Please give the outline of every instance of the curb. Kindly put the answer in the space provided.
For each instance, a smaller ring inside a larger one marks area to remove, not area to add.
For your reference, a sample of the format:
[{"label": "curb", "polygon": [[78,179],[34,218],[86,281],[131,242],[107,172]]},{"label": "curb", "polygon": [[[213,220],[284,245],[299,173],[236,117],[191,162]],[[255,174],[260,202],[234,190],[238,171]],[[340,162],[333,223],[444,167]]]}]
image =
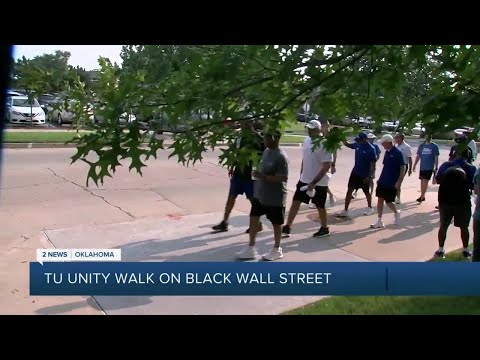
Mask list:
[{"label": "curb", "polygon": [[76,144],[51,143],[4,143],[2,147],[8,149],[22,149],[41,148],[75,148]]},{"label": "curb", "polygon": [[[56,148],[76,148],[76,144],[52,143],[4,143],[2,147],[5,149],[35,149]],[[303,143],[287,143],[283,144],[280,144],[280,146],[285,147],[301,147]],[[227,145],[224,143],[217,143],[217,146],[222,146]],[[170,143],[164,143],[164,145],[169,146],[172,144]]]}]

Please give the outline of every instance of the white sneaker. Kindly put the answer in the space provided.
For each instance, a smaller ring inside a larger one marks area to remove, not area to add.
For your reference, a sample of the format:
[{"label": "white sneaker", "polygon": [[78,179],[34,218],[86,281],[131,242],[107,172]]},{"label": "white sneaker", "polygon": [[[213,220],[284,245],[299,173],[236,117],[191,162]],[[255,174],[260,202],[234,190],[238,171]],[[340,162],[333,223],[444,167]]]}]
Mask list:
[{"label": "white sneaker", "polygon": [[334,207],[335,205],[336,200],[333,194],[331,194],[330,193],[329,198],[330,207]]},{"label": "white sneaker", "polygon": [[317,208],[315,204],[311,202],[309,205],[309,208],[312,209],[316,209]]},{"label": "white sneaker", "polygon": [[343,210],[341,211],[336,213],[337,218],[338,217],[342,217],[346,218],[349,217],[349,211],[347,210]]},{"label": "white sneaker", "polygon": [[396,204],[401,204],[401,201],[399,197],[397,197],[395,203]]},{"label": "white sneaker", "polygon": [[382,219],[379,218],[377,222],[375,224],[371,224],[370,227],[374,229],[384,228],[384,224]]},{"label": "white sneaker", "polygon": [[271,251],[266,254],[263,255],[263,259],[267,261],[274,261],[283,258],[283,252],[281,247],[279,248],[272,248]]},{"label": "white sneaker", "polygon": [[394,215],[394,225],[399,225],[400,223],[401,214],[399,210],[397,210],[397,211]]},{"label": "white sneaker", "polygon": [[237,259],[240,260],[253,260],[257,258],[258,254],[254,246],[249,246],[242,251],[238,253],[237,254]]},{"label": "white sneaker", "polygon": [[369,216],[374,214],[375,212],[375,210],[371,207],[370,207],[366,209],[364,213],[365,216]]}]

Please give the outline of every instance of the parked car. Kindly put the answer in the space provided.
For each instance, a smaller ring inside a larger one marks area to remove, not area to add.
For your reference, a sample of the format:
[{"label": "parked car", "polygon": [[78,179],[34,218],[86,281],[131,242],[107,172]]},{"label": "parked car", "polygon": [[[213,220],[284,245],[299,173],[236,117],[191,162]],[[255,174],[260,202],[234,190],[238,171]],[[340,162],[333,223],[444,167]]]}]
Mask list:
[{"label": "parked car", "polygon": [[6,104],[7,112],[6,117],[9,122],[19,124],[45,124],[45,114],[37,100],[29,101],[28,96],[12,96],[7,98]]},{"label": "parked car", "polygon": [[[76,116],[77,115],[73,112],[74,106],[75,108],[76,102],[74,101],[68,101],[66,108],[60,109],[56,109],[52,110],[51,114],[51,118],[54,122],[56,120],[59,126],[73,122]],[[92,105],[88,105],[83,108],[88,113],[89,119],[93,124],[94,121],[94,113]]]},{"label": "parked car", "polygon": [[414,129],[413,127],[411,131],[412,135],[414,135],[419,136],[423,138],[425,135],[425,128],[422,123],[416,123]]},{"label": "parked car", "polygon": [[382,124],[382,128],[384,131],[395,132],[398,126],[398,121],[384,121]]},{"label": "parked car", "polygon": [[360,126],[361,128],[365,128],[368,129],[372,127],[372,124],[371,117],[363,118],[365,117],[357,117],[352,119],[352,124],[354,124]]}]

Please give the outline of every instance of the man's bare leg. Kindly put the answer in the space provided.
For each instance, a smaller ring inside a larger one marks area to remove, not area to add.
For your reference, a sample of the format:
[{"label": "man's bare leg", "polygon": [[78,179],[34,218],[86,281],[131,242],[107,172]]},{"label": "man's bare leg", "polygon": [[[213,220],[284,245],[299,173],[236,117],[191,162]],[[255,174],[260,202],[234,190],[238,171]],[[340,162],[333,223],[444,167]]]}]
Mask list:
[{"label": "man's bare leg", "polygon": [[295,218],[297,215],[300,208],[301,202],[297,200],[294,200],[291,205],[288,215],[286,226],[291,227],[293,223]]}]

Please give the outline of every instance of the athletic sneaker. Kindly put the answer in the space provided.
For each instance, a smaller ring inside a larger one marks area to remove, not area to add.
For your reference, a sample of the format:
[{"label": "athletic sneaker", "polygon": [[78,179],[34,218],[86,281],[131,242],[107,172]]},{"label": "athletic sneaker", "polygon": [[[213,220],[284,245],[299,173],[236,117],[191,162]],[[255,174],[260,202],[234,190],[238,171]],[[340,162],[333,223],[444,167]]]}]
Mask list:
[{"label": "athletic sneaker", "polygon": [[345,218],[350,217],[349,215],[349,211],[344,209],[344,210],[341,211],[336,213],[336,216],[339,217]]},{"label": "athletic sneaker", "polygon": [[470,251],[469,250],[466,250],[462,251],[462,254],[464,258],[470,258],[472,255]]},{"label": "athletic sneaker", "polygon": [[335,205],[336,200],[333,194],[330,194],[329,197],[329,201],[330,207],[334,207]]},{"label": "athletic sneaker", "polygon": [[419,198],[415,200],[420,203],[426,200],[424,197],[419,197]]},{"label": "athletic sneaker", "polygon": [[283,252],[281,247],[279,248],[273,248],[267,253],[262,256],[263,259],[267,261],[274,261],[283,258]]},{"label": "athletic sneaker", "polygon": [[370,225],[371,228],[376,229],[383,228],[385,227],[382,219],[378,219],[376,223]]},{"label": "athletic sneaker", "polygon": [[212,230],[220,232],[224,232],[228,231],[228,223],[227,223],[224,221],[221,222],[221,223],[212,227]]},{"label": "athletic sneaker", "polygon": [[312,209],[316,209],[317,208],[315,204],[312,202],[309,203],[309,208]]},{"label": "athletic sneaker", "polygon": [[[258,232],[264,231],[263,230],[263,225],[260,221]],[[245,233],[249,234],[248,233],[250,232],[250,228],[248,228]]]},{"label": "athletic sneaker", "polygon": [[397,210],[397,211],[394,215],[394,225],[398,225],[400,224],[400,220],[401,214],[399,210]]},{"label": "athletic sneaker", "polygon": [[370,207],[366,209],[364,213],[365,216],[369,216],[374,214],[375,212],[375,210],[371,207]]},{"label": "athletic sneaker", "polygon": [[254,246],[249,246],[242,251],[238,253],[237,254],[237,259],[240,260],[253,260],[257,258],[258,254]]},{"label": "athletic sneaker", "polygon": [[445,258],[445,252],[443,251],[437,250],[434,254],[434,258]]},{"label": "athletic sneaker", "polygon": [[290,235],[291,229],[289,225],[284,225],[282,228],[282,237],[289,237]]},{"label": "athletic sneaker", "polygon": [[313,237],[317,237],[318,238],[328,236],[330,235],[330,232],[328,227],[321,227],[317,232],[313,234]]}]

